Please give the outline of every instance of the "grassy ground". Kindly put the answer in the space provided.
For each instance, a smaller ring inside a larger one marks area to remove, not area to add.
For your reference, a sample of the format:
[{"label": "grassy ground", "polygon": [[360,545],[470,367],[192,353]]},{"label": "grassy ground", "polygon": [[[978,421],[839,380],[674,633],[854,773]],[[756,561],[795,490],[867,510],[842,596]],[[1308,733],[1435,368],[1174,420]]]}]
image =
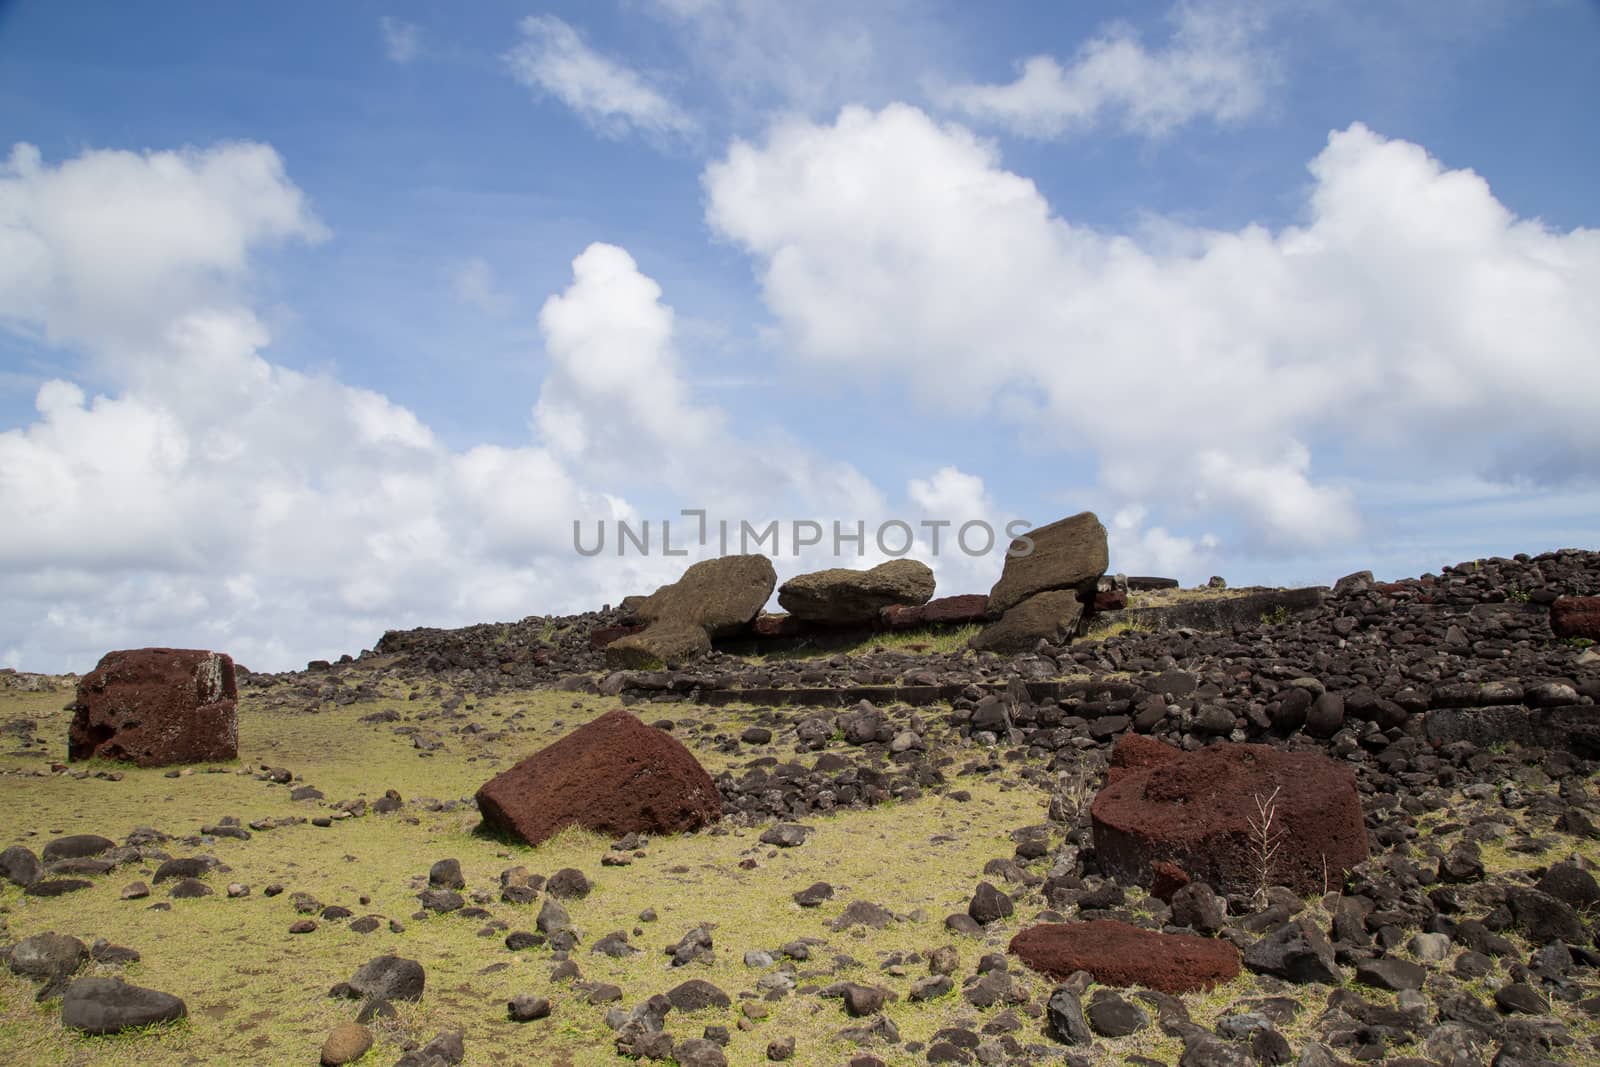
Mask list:
[{"label": "grassy ground", "polygon": [[847,640],[821,638],[810,641],[796,639],[792,644],[779,642],[778,646],[740,656],[747,662],[758,664],[829,658],[841,655],[863,655],[880,649],[921,654],[963,653],[968,650],[968,640],[983,629],[979,623],[948,627],[921,627],[899,631],[886,631],[867,634]]},{"label": "grassy ground", "polygon": [[[249,820],[330,814],[333,803],[398,791],[407,800],[402,812],[257,832],[250,840],[172,841],[170,855],[213,854],[230,869],[209,875],[215,897],[169,901],[163,884],[146,900],[122,901],[118,890],[154,869],[123,868],[64,898],[38,899],[0,888],[0,941],[51,930],[138,948],[142,962],[106,972],[183,996],[191,1013],[186,1023],[142,1034],[90,1039],[61,1029],[57,1002],[35,1005],[32,983],[0,973],[0,1047],[25,1064],[311,1064],[331,1027],[354,1016],[356,1005],[324,996],[368,959],[392,951],[427,967],[427,994],[385,1029],[363,1065],[392,1064],[407,1040],[426,1041],[443,1028],[465,1031],[468,1064],[601,1065],[619,1063],[600,1008],[572,985],[551,982],[549,950],[508,951],[502,941],[507,930],[532,930],[538,908],[498,902],[498,874],[519,863],[540,874],[577,866],[595,883],[590,897],[566,905],[585,938],[574,956],[587,980],[617,983],[627,1007],[692,977],[709,979],[735,999],[733,1008],[667,1018],[678,1039],[698,1036],[708,1024],[730,1028],[729,1063],[763,1064],[767,1041],[790,1034],[797,1038],[796,1064],[837,1067],[856,1049],[834,1036],[851,1023],[837,1003],[802,992],[770,1004],[768,1016],[739,1030],[741,998],[766,971],[743,967],[744,952],[817,937],[813,959],[799,965],[802,990],[844,979],[887,986],[902,998],[887,1010],[906,1042],[926,1041],[944,1025],[980,1026],[1002,1010],[977,1011],[955,993],[919,1006],[904,997],[926,966],[912,958],[898,974],[880,969],[885,957],[953,945],[961,955],[958,980],[1035,918],[1030,906],[973,940],[946,933],[942,919],[965,906],[987,860],[1012,855],[1011,829],[1044,820],[1045,795],[998,776],[961,778],[952,784],[973,794],[965,804],[938,795],[810,820],[817,832],[800,848],[778,851],[758,843],[761,825],[656,840],[630,867],[603,867],[607,841],[571,831],[533,850],[478,835],[470,794],[495,771],[615,705],[597,698],[554,692],[505,693],[442,710],[449,692],[387,679],[380,699],[310,710],[279,697],[285,690],[248,691],[240,709],[241,761],[168,779],[164,771],[92,765],[49,775],[49,761],[64,757],[68,692],[0,692],[0,723],[32,718],[45,747],[0,743],[0,847],[21,841],[36,849],[62,833],[94,832],[118,839],[140,825],[188,838],[226,815]],[[763,755],[797,758],[784,744],[720,753],[714,735],[736,731],[748,708],[669,705],[637,709],[647,721],[667,716],[713,774]],[[1285,1032],[1297,1049],[1326,1003],[1326,987],[1291,987],[1246,976],[1206,994],[1184,998],[1195,1022],[1205,1025],[1267,991],[1299,999],[1305,1010]],[[428,867],[445,856],[460,860],[471,891],[484,891],[501,930],[458,916],[412,917]],[[296,891],[385,920],[376,933],[357,935],[342,921],[322,921],[312,934],[290,935]],[[1182,1046],[1153,1027],[1125,1040],[1097,1042],[1091,1056],[1110,1065],[1136,1053],[1175,1064]],[[1531,856],[1486,846],[1485,859],[1497,870],[1530,868],[1574,851],[1600,861],[1594,845],[1551,834],[1551,849]],[[716,962],[672,969],[662,950],[701,924],[714,931]],[[902,917],[884,930],[832,931],[827,924],[853,900],[875,901]],[[506,1020],[505,1001],[524,992],[551,998],[552,1018],[520,1026]],[[288,768],[327,799],[301,802],[256,774],[262,764]],[[612,931],[625,931],[642,954],[620,961],[589,953],[588,946]],[[820,879],[835,885],[835,898],[818,909],[799,909],[790,894]],[[1034,1007],[1043,1005],[1052,983],[1016,969]],[[925,1062],[900,1045],[873,1050],[893,1066]],[[1041,1023],[1025,1014],[1019,1041],[1042,1042]],[[404,717],[396,724],[363,724],[359,718],[388,709]],[[223,887],[234,880],[252,887],[249,897],[227,900]],[[427,755],[414,746],[408,727],[442,746]],[[1556,1011],[1585,1034],[1593,1024],[1560,1005]],[[1381,991],[1352,987],[1371,1000],[1393,999]],[[261,892],[275,882],[288,890],[273,899]]]},{"label": "grassy ground", "polygon": [[[706,978],[737,998],[764,972],[744,968],[743,952],[807,937],[824,938],[800,983],[819,986],[845,977],[877,983],[882,956],[956,943],[968,974],[982,952],[1004,948],[1014,923],[982,943],[945,934],[941,920],[964,906],[986,860],[1012,853],[1008,830],[1043,818],[1042,794],[993,782],[963,782],[974,798],[965,804],[937,797],[812,820],[818,832],[801,848],[779,852],[758,844],[759,827],[657,840],[628,868],[601,867],[606,841],[573,831],[532,850],[475,835],[476,809],[423,811],[419,799],[461,800],[495,770],[610,706],[568,694],[521,694],[480,701],[462,720],[494,724],[521,712],[513,737],[490,743],[425,722],[444,737],[444,748],[425,758],[391,726],[362,725],[357,718],[387,707],[412,715],[420,705],[397,698],[308,714],[247,697],[241,706],[241,762],[168,779],[163,771],[86,764],[89,777],[31,774],[64,753],[0,757],[0,810],[7,811],[5,838],[38,848],[60,833],[94,832],[118,839],[139,825],[188,836],[228,814],[249,820],[327,814],[329,803],[397,790],[409,801],[401,813],[258,832],[249,840],[166,846],[171,855],[213,854],[231,869],[209,876],[217,896],[168,902],[162,885],[145,901],[121,901],[119,888],[153,869],[120,868],[88,890],[57,899],[29,898],[11,886],[0,892],[6,940],[50,929],[135,947],[144,960],[123,970],[129,980],[182,995],[191,1009],[188,1023],[143,1035],[85,1039],[60,1028],[56,1004],[34,1005],[31,983],[0,976],[0,1045],[26,1064],[313,1063],[327,1030],[354,1013],[354,1005],[323,996],[367,959],[391,951],[423,962],[429,990],[364,1062],[392,1062],[407,1035],[424,1041],[445,1027],[466,1031],[469,1063],[616,1063],[602,1011],[568,986],[550,983],[548,950],[507,951],[502,930],[479,937],[483,922],[449,916],[414,919],[416,885],[436,858],[459,858],[471,890],[497,890],[499,871],[519,863],[546,875],[568,865],[585,871],[596,886],[589,898],[567,904],[588,945],[610,931],[628,931],[643,954],[623,961],[575,952],[586,979],[621,985],[626,1006],[692,977]],[[791,1033],[799,1040],[798,1063],[841,1063],[849,1049],[830,1035],[851,1023],[835,1002],[791,995],[748,1033],[735,1032],[730,1062],[761,1062],[768,1039]],[[305,935],[289,935],[295,892],[405,924],[404,933],[357,934],[332,921]],[[20,716],[39,720],[41,736],[65,738],[62,693],[0,695],[0,722]],[[889,1012],[909,1041],[976,1013],[953,995],[931,1008],[900,1003]],[[872,900],[909,919],[858,938],[825,925],[855,899]],[[672,969],[661,950],[701,923],[713,926],[716,964]],[[521,1026],[505,1021],[504,1001],[521,992],[550,996],[556,1008],[551,1019]],[[251,774],[261,764],[287,767],[326,794],[327,802],[288,800],[288,790]],[[698,1036],[706,1024],[737,1025],[735,1008],[668,1020],[679,1038]],[[820,879],[837,887],[834,900],[813,911],[794,906],[790,894]],[[488,908],[511,929],[533,929],[537,908],[495,901]],[[228,900],[222,890],[233,880],[253,887],[249,897]],[[925,966],[886,981],[901,994]],[[727,759],[707,749],[696,752],[714,773]],[[274,899],[260,893],[271,882],[289,890]],[[673,705],[660,711],[683,721],[686,709]],[[119,771],[119,782],[93,776],[97,771]],[[860,963],[835,967],[839,953]]]}]

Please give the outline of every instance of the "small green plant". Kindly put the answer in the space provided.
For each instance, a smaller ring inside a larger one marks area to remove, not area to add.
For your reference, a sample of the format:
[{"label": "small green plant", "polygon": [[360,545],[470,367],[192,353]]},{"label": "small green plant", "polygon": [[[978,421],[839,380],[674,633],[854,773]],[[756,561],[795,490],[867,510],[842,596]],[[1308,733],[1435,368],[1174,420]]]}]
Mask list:
[{"label": "small green plant", "polygon": [[1283,625],[1289,621],[1289,612],[1286,606],[1280,605],[1269,612],[1264,612],[1258,617],[1261,625]]},{"label": "small green plant", "polygon": [[1131,618],[1126,617],[1107,622],[1092,622],[1083,639],[1089,641],[1098,641],[1129,633],[1154,632],[1155,628],[1153,624],[1141,617],[1135,616]]},{"label": "small green plant", "polygon": [[1581,651],[1596,646],[1596,641],[1590,638],[1579,636],[1572,636],[1563,639],[1563,643],[1573,648]]},{"label": "small green plant", "polygon": [[1507,595],[1509,601],[1520,603],[1525,603],[1531,600],[1531,592],[1523,589],[1511,589]]}]

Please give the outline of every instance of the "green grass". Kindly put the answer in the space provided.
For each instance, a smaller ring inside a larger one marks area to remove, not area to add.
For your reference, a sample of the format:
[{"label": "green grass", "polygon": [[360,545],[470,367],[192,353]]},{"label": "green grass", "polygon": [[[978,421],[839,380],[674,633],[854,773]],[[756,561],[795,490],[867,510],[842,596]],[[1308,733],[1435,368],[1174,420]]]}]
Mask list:
[{"label": "green grass", "polygon": [[984,628],[979,624],[974,623],[953,627],[922,627],[899,631],[885,631],[871,634],[854,641],[838,644],[828,641],[776,649],[747,655],[741,658],[756,664],[773,662],[800,661],[844,655],[861,655],[881,650],[929,654],[964,653],[968,648],[968,641]]},{"label": "green grass", "polygon": [[[388,682],[385,700],[314,712],[268,705],[274,691],[249,691],[240,708],[241,760],[215,774],[200,766],[182,777],[117,765],[123,780],[33,774],[64,753],[0,757],[0,810],[6,810],[7,839],[39,848],[57,834],[94,831],[118,839],[141,824],[186,836],[228,814],[244,820],[327,813],[332,802],[398,790],[409,803],[400,813],[336,821],[330,828],[296,825],[200,847],[171,842],[172,856],[210,852],[231,869],[207,877],[217,895],[151,910],[167,900],[165,884],[145,900],[120,901],[121,886],[150,877],[154,867],[119,869],[80,893],[54,899],[28,898],[12,886],[0,891],[0,915],[8,941],[48,929],[137,948],[144,959],[126,968],[94,968],[183,996],[191,1017],[181,1026],[93,1039],[62,1030],[56,1009],[34,1005],[31,982],[0,975],[0,1045],[28,1064],[313,1063],[329,1029],[354,1015],[356,1005],[323,996],[371,957],[392,951],[424,963],[429,987],[421,1003],[402,1007],[399,1025],[381,1029],[371,1063],[392,1062],[407,1037],[424,1042],[447,1027],[466,1031],[469,1065],[509,1062],[591,1065],[618,1063],[603,1013],[568,985],[550,983],[548,950],[506,951],[502,932],[480,938],[478,922],[447,915],[414,920],[416,885],[436,858],[459,858],[471,889],[494,891],[490,911],[513,929],[533,929],[538,907],[498,903],[498,873],[518,863],[545,875],[568,865],[584,870],[595,884],[590,897],[566,905],[586,939],[574,956],[587,979],[621,985],[626,1006],[692,977],[707,978],[736,998],[733,1009],[669,1019],[669,1029],[683,1039],[716,1022],[734,1030],[731,1063],[762,1062],[767,1041],[789,1033],[798,1038],[797,1063],[839,1063],[852,1051],[832,1035],[852,1023],[835,1002],[791,995],[747,1034],[735,1030],[739,991],[754,991],[759,972],[743,967],[743,953],[809,936],[827,939],[800,984],[823,985],[843,978],[889,985],[903,997],[922,967],[894,979],[877,970],[882,955],[956,943],[968,974],[983,951],[1000,951],[1021,920],[995,928],[983,941],[953,938],[941,925],[946,914],[963,909],[987,859],[1011,854],[1010,829],[1043,819],[1043,794],[996,781],[960,781],[974,799],[964,805],[935,796],[807,820],[817,830],[806,846],[781,852],[759,844],[760,825],[658,840],[628,868],[601,867],[607,841],[571,830],[533,850],[478,834],[475,808],[425,812],[417,799],[461,800],[499,769],[612,705],[596,698],[544,691],[476,699],[464,718],[409,723],[441,734],[445,749],[425,758],[391,725],[360,724],[357,719],[387,706],[410,718],[437,703],[403,699],[409,687]],[[404,933],[353,934],[343,921],[324,922],[310,935],[289,935],[294,892],[405,923]],[[978,1014],[955,996],[933,1004],[890,1009],[906,1040],[927,1040],[935,1029]],[[0,698],[0,722],[23,714],[40,720],[42,736],[65,738],[62,694],[7,694]],[[872,900],[912,919],[858,937],[826,926],[852,899]],[[670,969],[661,950],[701,923],[714,929],[716,964]],[[286,766],[327,794],[324,802],[290,802],[288,789],[254,777],[258,765]],[[506,1021],[504,1003],[519,992],[551,997],[553,1018],[523,1026]],[[669,705],[660,710],[683,724],[734,725],[746,711]],[[613,930],[626,930],[642,954],[620,962],[588,953],[586,946]],[[798,909],[790,894],[819,879],[833,883],[837,896],[819,909]],[[679,728],[712,773],[751,756],[728,757]],[[456,731],[469,720],[509,733],[495,740]],[[222,889],[234,880],[251,886],[249,897],[228,899]],[[896,1065],[915,1061],[900,1049],[878,1050]],[[834,953],[850,954],[861,966],[831,967]],[[276,881],[288,892],[268,899],[261,889]],[[638,921],[646,907],[658,912],[653,924]]]},{"label": "green grass", "polygon": [[[753,992],[762,972],[743,967],[743,953],[809,936],[826,940],[800,968],[802,987],[844,979],[887,986],[902,998],[887,1010],[906,1041],[926,1041],[944,1025],[978,1026],[1001,1009],[978,1011],[953,994],[916,1006],[906,1000],[909,985],[927,969],[913,960],[899,976],[879,970],[884,956],[955,945],[960,957],[957,982],[1037,915],[1037,897],[974,940],[947,933],[943,917],[964,908],[987,860],[1012,854],[1011,829],[1044,820],[1045,794],[997,776],[952,779],[973,798],[965,804],[934,795],[804,820],[816,831],[803,847],[779,851],[758,843],[764,824],[658,839],[628,868],[602,867],[608,841],[573,829],[533,849],[476,832],[477,812],[466,800],[486,778],[616,704],[581,694],[523,690],[467,699],[459,712],[443,715],[428,683],[381,677],[382,699],[315,711],[278,700],[284,689],[248,690],[240,710],[241,760],[167,779],[165,772],[97,763],[50,775],[49,761],[64,758],[68,690],[0,693],[0,720],[35,718],[46,747],[0,751],[1,847],[20,841],[36,849],[62,833],[95,832],[119,839],[139,825],[187,836],[229,814],[243,820],[324,814],[338,801],[398,790],[408,801],[402,812],[259,832],[250,840],[164,846],[174,857],[210,853],[232,869],[208,876],[216,896],[169,902],[163,884],[146,900],[120,901],[121,886],[150,878],[153,866],[119,869],[80,893],[47,901],[0,888],[0,941],[51,930],[136,948],[144,959],[126,968],[91,968],[183,996],[191,1014],[183,1024],[99,1039],[67,1032],[59,1025],[59,1003],[37,1005],[32,983],[0,972],[0,1043],[12,1062],[43,1065],[312,1064],[329,1029],[355,1015],[356,1004],[323,996],[370,958],[390,951],[423,962],[429,976],[425,998],[382,1027],[364,1065],[392,1063],[407,1040],[427,1041],[442,1029],[465,1031],[468,1066],[519,1063],[594,1067],[619,1063],[603,1013],[572,986],[549,981],[550,951],[506,951],[503,930],[481,938],[479,922],[451,915],[414,919],[417,889],[435,859],[456,857],[472,890],[490,891],[489,910],[512,929],[532,929],[539,908],[498,902],[498,874],[516,864],[545,875],[568,865],[585,871],[595,886],[588,898],[565,904],[585,939],[574,956],[586,979],[619,984],[625,1007],[695,976],[712,981],[735,999],[733,1008],[668,1018],[668,1029],[683,1040],[716,1023],[733,1031],[729,1063],[759,1065],[772,1038],[796,1036],[796,1064],[836,1067],[856,1051],[834,1036],[851,1023],[837,1003],[801,993],[771,1004],[769,1017],[738,1031],[740,992]],[[720,752],[715,737],[737,733],[757,715],[750,707],[665,704],[635,708],[646,720],[665,717],[711,773],[742,769],[758,756],[799,760],[784,732],[801,714],[764,713],[779,733],[773,745]],[[289,935],[294,892],[405,924],[403,933],[354,934],[340,921],[322,922],[311,935]],[[1600,863],[1600,845],[1552,833],[1552,848],[1532,857],[1491,841],[1481,851],[1492,872],[1532,869],[1574,852]],[[1153,1026],[1130,1038],[1097,1042],[1089,1055],[1109,1065],[1135,1053],[1175,1063],[1182,1045]],[[1262,989],[1249,975],[1185,1000],[1194,1021],[1205,1026]],[[876,902],[906,918],[881,931],[832,931],[828,923],[856,899]],[[712,928],[716,962],[672,969],[661,951],[698,924]],[[255,777],[260,764],[286,767],[327,794],[324,802],[291,802],[288,788]],[[1306,1008],[1285,1033],[1296,1048],[1311,1035],[1328,990],[1299,986],[1290,991]],[[505,1018],[505,1001],[524,992],[551,998],[552,1018],[519,1026]],[[1423,831],[1497,807],[1457,796],[1450,808],[1420,818]],[[642,952],[624,961],[590,954],[588,945],[618,929]],[[819,879],[835,885],[835,897],[818,909],[799,909],[790,895]],[[1016,967],[1012,973],[1041,1007],[1054,983]],[[396,727],[415,727],[440,737],[444,748],[425,756]],[[1596,1025],[1568,1005],[1554,1008],[1580,1036],[1592,1036]],[[873,1049],[894,1067],[925,1062],[899,1046]],[[950,737],[932,733],[932,755],[967,756]],[[387,708],[402,715],[400,724],[362,724],[359,718]],[[249,897],[228,900],[223,887],[236,880],[252,887]],[[1038,1022],[1024,1018],[1023,1043],[1045,1040]],[[459,806],[428,812],[423,797]],[[274,899],[261,894],[273,882],[288,890]]]}]

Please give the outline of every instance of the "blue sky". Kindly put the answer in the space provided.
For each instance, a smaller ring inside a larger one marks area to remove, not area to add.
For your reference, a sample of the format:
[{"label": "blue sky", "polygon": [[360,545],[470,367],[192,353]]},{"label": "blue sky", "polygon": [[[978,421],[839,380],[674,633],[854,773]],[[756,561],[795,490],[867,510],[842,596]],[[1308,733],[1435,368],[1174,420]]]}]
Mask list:
[{"label": "blue sky", "polygon": [[[0,8],[0,323],[0,631],[0,665],[85,670],[108,648],[164,643],[224,648],[258,669],[368,647],[385,628],[580,610],[671,580],[682,559],[576,556],[571,521],[664,519],[696,506],[731,520],[1049,520],[1090,507],[1111,527],[1115,570],[1277,584],[1327,581],[1360,566],[1398,577],[1481,555],[1595,544],[1600,525],[1597,199],[1600,6],[1588,0],[1369,3],[1245,0],[1099,4],[650,0],[576,4],[53,4],[23,0]],[[945,552],[931,559],[943,594],[987,589],[1001,561]],[[824,547],[778,558],[780,573],[878,561]]]}]

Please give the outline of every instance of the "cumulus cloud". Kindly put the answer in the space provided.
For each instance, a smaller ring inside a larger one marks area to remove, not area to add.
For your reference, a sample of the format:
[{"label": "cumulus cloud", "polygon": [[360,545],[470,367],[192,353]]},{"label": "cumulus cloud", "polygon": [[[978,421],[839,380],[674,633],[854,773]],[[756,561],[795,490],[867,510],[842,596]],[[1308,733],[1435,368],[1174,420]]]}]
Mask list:
[{"label": "cumulus cloud", "polygon": [[1079,48],[1066,65],[1049,55],[1035,55],[1023,63],[1016,81],[997,85],[971,84],[949,88],[941,94],[942,103],[978,120],[996,123],[1024,136],[1047,139],[1114,121],[1139,134],[1159,135],[1200,118],[1232,123],[1259,111],[1278,76],[1276,59],[1260,39],[1264,21],[1259,4],[1194,0],[1177,4],[1172,13],[1173,33],[1164,47],[1148,48],[1130,26],[1116,22]]},{"label": "cumulus cloud", "polygon": [[[84,670],[109,648],[162,644],[225,648],[256,669],[274,669],[369,645],[386,629],[582,610],[672,581],[686,561],[659,554],[587,560],[573,550],[573,519],[638,522],[697,505],[736,521],[882,514],[883,496],[852,465],[825,460],[775,433],[745,442],[729,431],[722,411],[695,399],[684,378],[670,309],[659,286],[619,247],[596,243],[574,259],[572,284],[548,300],[539,314],[548,365],[527,445],[450,448],[414,413],[378,392],[284,366],[269,358],[273,337],[247,300],[254,254],[277,241],[321,239],[302,194],[262,146],[228,146],[203,152],[132,154],[92,151],[52,166],[24,148],[0,192],[3,248],[29,252],[37,273],[9,272],[0,280],[7,329],[68,340],[94,358],[94,386],[54,379],[37,389],[35,419],[0,433],[0,492],[10,521],[0,525],[0,647],[10,665]],[[153,278],[102,263],[77,250],[117,246],[132,230],[162,247],[135,251]],[[128,177],[116,211],[102,210],[107,170]],[[672,512],[643,513],[629,499],[637,490]],[[717,552],[715,539],[694,554]]]},{"label": "cumulus cloud", "polygon": [[32,332],[49,342],[123,351],[159,336],[180,311],[202,304],[232,301],[247,272],[249,251],[289,240],[317,241],[326,235],[299,189],[285,178],[282,160],[270,146],[243,142],[209,148],[139,153],[109,150],[90,151],[55,167],[45,166],[36,147],[18,143],[0,169],[0,323]]},{"label": "cumulus cloud", "polygon": [[514,78],[528,88],[555,97],[579,115],[594,130],[606,137],[619,138],[634,130],[653,135],[685,135],[696,127],[690,116],[628,66],[592,49],[572,26],[556,16],[529,16],[520,23],[521,41],[504,56]]},{"label": "cumulus cloud", "polygon": [[[253,252],[276,241],[323,235],[270,149],[246,145],[183,153],[90,152],[52,167],[26,147],[16,150],[0,193],[1,242],[35,269],[0,277],[0,302],[9,329],[74,341],[94,357],[109,388],[94,395],[78,383],[52,379],[37,390],[35,420],[0,434],[0,492],[11,519],[0,530],[0,645],[20,664],[84,669],[109,647],[156,643],[222,646],[257,668],[289,666],[314,654],[363,647],[390,626],[471,621],[582,607],[664,579],[656,560],[621,561],[599,577],[571,551],[570,520],[577,514],[629,515],[624,498],[584,488],[553,452],[537,445],[450,450],[410,411],[376,392],[287,368],[265,358],[271,333],[244,301]],[[134,264],[103,262],[94,249],[126,250]]]},{"label": "cumulus cloud", "polygon": [[[679,358],[673,344],[673,310],[662,303],[660,286],[642,272],[624,248],[595,242],[574,259],[572,285],[545,301],[539,319],[550,364],[534,413],[540,434],[556,452],[571,458],[607,459],[622,462],[643,452],[658,457],[698,458],[720,428],[720,416],[714,409],[693,403],[679,372]],[[683,477],[667,471],[668,481]]]},{"label": "cumulus cloud", "polygon": [[421,53],[422,43],[422,32],[421,27],[413,23],[394,17],[385,15],[380,17],[379,26],[385,52],[390,61],[403,65],[412,61]]},{"label": "cumulus cloud", "polygon": [[[790,120],[775,125],[762,143],[737,143],[705,172],[709,224],[754,256],[768,305],[798,356],[833,369],[895,375],[929,403],[981,416],[992,408],[1023,422],[1036,442],[1094,452],[1102,486],[1114,498],[1187,521],[1228,514],[1243,526],[1236,541],[1287,550],[1350,542],[1363,521],[1352,487],[1321,470],[1328,454],[1352,470],[1473,471],[1489,477],[1594,478],[1581,459],[1600,447],[1589,398],[1600,393],[1600,368],[1587,351],[1600,326],[1600,233],[1562,232],[1511,214],[1472,171],[1447,168],[1419,146],[1383,137],[1359,124],[1333,134],[1313,161],[1304,223],[1274,231],[1253,224],[1235,232],[1198,231],[1171,224],[1142,235],[1102,234],[1059,216],[1031,181],[1003,169],[995,146],[906,105],[874,111],[847,107],[832,124]],[[1507,419],[1510,411],[1539,411],[1537,422]]]}]

